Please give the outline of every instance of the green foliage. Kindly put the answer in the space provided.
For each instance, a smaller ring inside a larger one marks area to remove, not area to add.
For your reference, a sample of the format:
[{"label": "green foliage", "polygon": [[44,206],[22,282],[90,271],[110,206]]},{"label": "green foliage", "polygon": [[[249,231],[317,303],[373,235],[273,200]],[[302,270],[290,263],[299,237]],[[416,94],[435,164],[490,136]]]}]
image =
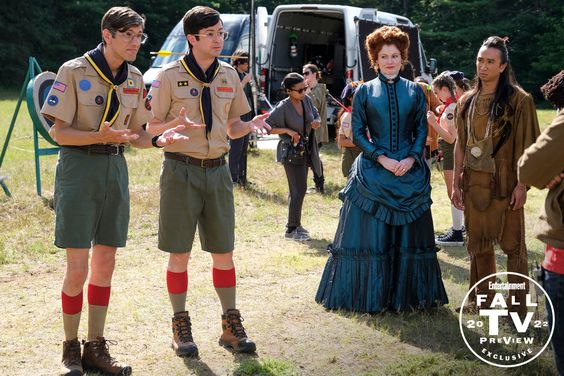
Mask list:
[{"label": "green foliage", "polygon": [[[324,4],[344,4],[361,7],[369,7],[406,16],[421,26],[421,35],[428,57],[438,58],[440,70],[453,69],[464,71],[469,78],[475,74],[474,59],[481,42],[490,35],[509,36],[510,57],[518,82],[528,91],[540,98],[539,87],[562,68],[563,45],[561,41],[564,30],[564,6],[560,0],[527,1],[493,0],[351,0],[347,2],[340,0],[326,0]],[[107,0],[72,1],[40,0],[35,1],[5,0],[0,15],[0,63],[3,68],[0,72],[0,87],[18,87],[23,80],[28,56],[35,56],[44,70],[56,71],[63,62],[80,55],[96,46],[101,40],[99,30],[101,17],[115,2]],[[149,41],[141,49],[135,64],[143,72],[151,65],[150,51],[157,51],[172,28],[182,17],[187,10],[200,2],[191,0],[180,3],[170,0],[129,0],[122,4],[131,7],[146,17],[146,31],[149,35]],[[214,0],[208,4],[223,13],[249,13],[250,1],[224,0]],[[265,6],[271,14],[277,5],[300,3],[295,0],[257,0],[254,6]]]},{"label": "green foliage", "polygon": [[232,373],[236,376],[296,376],[300,374],[298,372],[291,363],[273,359],[260,360],[262,361],[251,360],[247,360],[241,363]]}]

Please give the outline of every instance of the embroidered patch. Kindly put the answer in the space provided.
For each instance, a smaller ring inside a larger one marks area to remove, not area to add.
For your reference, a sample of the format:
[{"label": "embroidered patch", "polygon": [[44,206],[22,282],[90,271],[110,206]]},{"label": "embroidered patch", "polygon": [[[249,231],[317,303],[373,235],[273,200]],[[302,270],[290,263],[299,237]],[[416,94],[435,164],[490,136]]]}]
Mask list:
[{"label": "embroidered patch", "polygon": [[123,88],[123,93],[126,94],[138,94],[140,89],[138,88]]},{"label": "embroidered patch", "polygon": [[52,106],[56,106],[58,103],[58,97],[55,95],[50,95],[47,101],[48,105]]},{"label": "embroidered patch", "polygon": [[177,81],[177,86],[180,87],[184,87],[189,86],[189,81]]},{"label": "embroidered patch", "polygon": [[99,105],[102,105],[104,102],[104,98],[100,95],[99,95],[95,97],[95,103]]},{"label": "embroidered patch", "polygon": [[219,92],[224,92],[231,93],[235,90],[231,87],[218,87],[215,89]]},{"label": "embroidered patch", "polygon": [[92,85],[90,81],[86,79],[84,79],[79,82],[79,88],[84,91],[89,91]]},{"label": "embroidered patch", "polygon": [[127,79],[127,81],[126,85],[128,88],[135,87],[135,83],[133,79]]},{"label": "embroidered patch", "polygon": [[128,127],[127,126],[130,119],[130,114],[127,114],[124,120],[124,126]]},{"label": "embroidered patch", "polygon": [[157,80],[153,81],[151,87],[154,88],[159,88],[160,86],[160,81],[155,81]]},{"label": "embroidered patch", "polygon": [[59,91],[64,93],[66,89],[66,84],[56,81],[53,84],[52,88]]},{"label": "embroidered patch", "polygon": [[150,95],[146,98],[145,103],[145,108],[150,111],[151,110],[150,97],[149,99]]},{"label": "embroidered patch", "polygon": [[152,95],[150,94],[148,95],[147,96],[147,100],[151,101],[152,99]]},{"label": "embroidered patch", "polygon": [[222,77],[221,82],[222,84],[226,85],[227,83],[227,79],[223,78]]},{"label": "embroidered patch", "polygon": [[198,90],[196,88],[192,88],[190,91],[190,94],[193,96],[197,96],[198,94]]},{"label": "embroidered patch", "polygon": [[448,115],[447,113],[447,118],[448,120],[452,120],[454,119],[454,115],[453,113],[449,113]]}]

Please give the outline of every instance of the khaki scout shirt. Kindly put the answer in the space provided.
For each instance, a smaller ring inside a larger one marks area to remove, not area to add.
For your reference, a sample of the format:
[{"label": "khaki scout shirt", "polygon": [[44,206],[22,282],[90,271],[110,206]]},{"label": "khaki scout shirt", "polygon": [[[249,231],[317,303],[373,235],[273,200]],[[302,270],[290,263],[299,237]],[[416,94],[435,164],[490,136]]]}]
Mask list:
[{"label": "khaki scout shirt", "polygon": [[[220,62],[220,69],[217,76],[210,85],[212,102],[213,124],[211,132],[206,136],[206,128],[185,129],[181,133],[191,138],[187,141],[179,141],[164,148],[164,151],[182,153],[195,158],[204,159],[218,158],[227,153],[229,149],[227,134],[227,119],[237,118],[249,112],[250,109],[238,76],[236,70],[225,62]],[[180,110],[184,106],[188,118],[195,123],[204,124],[200,110],[201,85],[190,76],[180,62],[177,61],[164,66],[153,82],[148,96],[154,117],[165,123],[177,118]]]},{"label": "khaki scout shirt", "polygon": [[[84,131],[98,131],[108,97],[109,86],[98,74],[87,60],[83,57],[78,57],[63,64],[58,71],[56,79],[40,112],[51,119],[57,118],[69,124],[73,128]],[[121,105],[119,115],[111,128],[118,130],[127,128],[135,130],[141,129],[143,124],[152,119],[152,113],[144,106],[144,85],[141,72],[132,65],[128,65],[128,78],[118,87],[117,95]]]}]

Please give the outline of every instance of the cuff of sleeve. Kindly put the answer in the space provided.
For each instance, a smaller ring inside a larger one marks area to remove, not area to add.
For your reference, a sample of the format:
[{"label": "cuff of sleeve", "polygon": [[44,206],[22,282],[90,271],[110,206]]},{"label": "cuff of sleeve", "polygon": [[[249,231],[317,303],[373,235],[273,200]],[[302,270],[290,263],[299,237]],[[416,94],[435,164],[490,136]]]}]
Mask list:
[{"label": "cuff of sleeve", "polygon": [[381,149],[375,149],[370,155],[370,157],[373,161],[377,162],[379,156],[384,155],[384,151]]},{"label": "cuff of sleeve", "polygon": [[418,153],[414,151],[410,151],[408,154],[408,157],[412,157],[416,163],[420,166],[421,166],[421,154]]}]

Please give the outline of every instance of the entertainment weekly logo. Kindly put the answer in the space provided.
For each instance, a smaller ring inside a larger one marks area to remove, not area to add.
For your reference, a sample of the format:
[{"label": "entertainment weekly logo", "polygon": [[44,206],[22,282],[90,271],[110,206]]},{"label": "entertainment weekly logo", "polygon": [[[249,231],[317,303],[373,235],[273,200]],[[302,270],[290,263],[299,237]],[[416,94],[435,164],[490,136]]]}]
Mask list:
[{"label": "entertainment weekly logo", "polygon": [[[480,280],[468,291],[463,300],[462,307],[466,306],[470,295],[482,282],[487,281],[487,289],[480,291],[476,296],[476,302],[475,309],[465,310],[461,308],[459,316],[459,325],[462,336],[467,346],[475,356],[484,362],[493,366],[506,368],[520,366],[530,362],[540,355],[546,348],[550,342],[553,332],[548,326],[547,314],[554,318],[554,309],[551,301],[542,286],[533,279],[519,273],[507,272],[498,272],[490,275]],[[549,304],[550,311],[545,313],[543,296]],[[509,275],[516,277],[521,277],[517,281],[507,282]],[[522,309],[522,314],[517,313]]]}]

